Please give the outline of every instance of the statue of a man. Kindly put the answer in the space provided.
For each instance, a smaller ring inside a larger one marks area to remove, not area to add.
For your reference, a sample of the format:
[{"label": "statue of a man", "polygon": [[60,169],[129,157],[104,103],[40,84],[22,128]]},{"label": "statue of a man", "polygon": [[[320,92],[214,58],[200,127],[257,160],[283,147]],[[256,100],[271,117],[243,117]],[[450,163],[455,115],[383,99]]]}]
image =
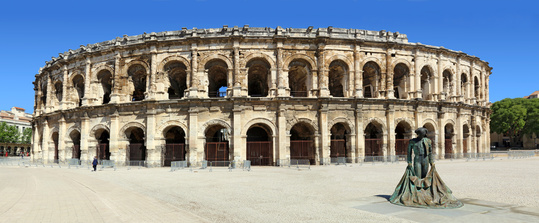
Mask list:
[{"label": "statue of a man", "polygon": [[[429,167],[429,162],[433,167],[434,163],[434,160],[432,156],[432,141],[426,137],[428,130],[425,128],[419,128],[414,132],[417,134],[417,138],[411,139],[409,143],[407,155],[407,160],[409,168],[413,166],[414,173],[417,177],[422,178],[426,177]],[[412,162],[412,153],[414,154]]]}]

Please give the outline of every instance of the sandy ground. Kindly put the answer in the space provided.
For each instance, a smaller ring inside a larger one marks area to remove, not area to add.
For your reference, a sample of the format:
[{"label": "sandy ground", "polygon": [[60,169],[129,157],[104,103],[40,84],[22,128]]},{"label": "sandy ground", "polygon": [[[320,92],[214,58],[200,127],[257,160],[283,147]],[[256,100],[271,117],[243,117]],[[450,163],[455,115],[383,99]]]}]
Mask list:
[{"label": "sandy ground", "polygon": [[[91,173],[88,169],[75,169],[43,167],[32,167],[28,168],[0,166],[0,222],[53,222],[91,222],[250,222],[404,222],[408,220],[352,208],[355,201],[375,196],[384,197],[392,194],[406,167],[406,163],[402,162],[398,164],[331,166],[312,166],[311,170],[273,167],[253,167],[251,171],[215,169],[211,173],[207,170],[182,170],[171,173],[168,168],[106,170]],[[436,162],[438,172],[457,198],[481,200],[530,207],[539,208],[539,157],[523,159],[497,158],[485,161],[445,160]]]}]

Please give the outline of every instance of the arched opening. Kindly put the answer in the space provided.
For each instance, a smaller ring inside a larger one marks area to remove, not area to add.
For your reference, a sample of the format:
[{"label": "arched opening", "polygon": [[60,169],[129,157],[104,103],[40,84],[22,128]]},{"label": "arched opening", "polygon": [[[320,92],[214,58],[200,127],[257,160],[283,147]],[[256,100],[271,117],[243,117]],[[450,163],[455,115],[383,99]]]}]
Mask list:
[{"label": "arched opening", "polygon": [[98,73],[97,77],[100,84],[101,90],[102,100],[102,104],[106,104],[110,102],[110,96],[112,88],[112,74],[107,70],[103,70]]},{"label": "arched opening", "polygon": [[[101,130],[96,131],[95,137],[98,143],[97,155],[98,159],[103,160],[110,160],[110,155],[111,155],[109,147],[109,142],[110,136],[108,131],[104,129],[99,129]],[[93,157],[88,157],[91,158]]]},{"label": "arched opening", "polygon": [[165,153],[164,166],[170,166],[172,161],[184,161],[186,153],[185,150],[185,132],[181,127],[175,126],[167,130],[164,135],[166,144],[166,149]]},{"label": "arched opening", "polygon": [[12,151],[11,146],[7,146],[6,157],[12,155],[11,152]]},{"label": "arched opening", "polygon": [[436,131],[434,125],[430,123],[426,123],[422,126],[428,130],[427,137],[428,138],[432,141],[433,151],[434,152],[436,152],[434,148],[436,147],[435,137],[436,135]]},{"label": "arched opening", "polygon": [[362,77],[363,79],[363,84],[364,98],[373,98],[378,97],[379,82],[381,71],[381,70],[378,64],[372,61],[368,61],[365,65],[364,64]]},{"label": "arched opening", "polygon": [[128,72],[129,79],[131,83],[130,88],[132,91],[132,101],[142,101],[145,97],[146,88],[147,76],[147,72],[144,66],[143,66],[139,64],[136,64],[129,67]]},{"label": "arched opening", "polygon": [[412,132],[412,128],[407,122],[403,121],[402,121],[397,124],[397,125],[395,129],[395,135],[396,139],[395,146],[395,154],[398,155],[407,155],[407,149],[409,144],[410,138],[411,140],[413,135]]},{"label": "arched opening", "polygon": [[227,77],[228,69],[227,64],[221,60],[213,60],[208,62],[205,66],[208,76],[208,97],[224,97],[227,95],[228,81]]},{"label": "arched opening", "polygon": [[59,142],[59,136],[58,132],[54,132],[52,135],[52,138],[54,146],[54,156],[53,161],[54,163],[58,163],[59,155],[59,150],[58,146]]},{"label": "arched opening", "polygon": [[477,76],[475,76],[474,79],[474,97],[477,99],[481,99],[480,86],[480,84]]},{"label": "arched opening", "polygon": [[[145,161],[146,159],[146,148],[144,144],[145,140],[145,136],[144,132],[141,128],[135,127],[130,127],[125,131],[126,136],[129,141],[129,147],[128,145],[129,151],[129,155],[128,160],[131,161]],[[136,164],[139,165],[141,164]]]},{"label": "arched opening", "polygon": [[248,92],[249,96],[254,97],[266,97],[268,94],[268,79],[270,72],[271,67],[267,62],[260,59],[256,59],[248,62],[246,67],[248,68]]},{"label": "arched opening", "polygon": [[205,155],[207,161],[230,161],[229,140],[229,133],[227,128],[221,125],[217,124],[211,126],[207,128],[205,136],[206,136]]},{"label": "arched opening", "polygon": [[470,131],[468,125],[464,124],[466,125],[463,125],[463,137],[462,141],[463,147],[463,153],[468,153],[470,152],[468,148],[468,138],[470,135]]},{"label": "arched opening", "polygon": [[290,159],[296,159],[309,160],[311,165],[315,165],[315,157],[316,153],[314,143],[314,131],[312,127],[305,123],[301,122],[294,125],[290,131],[291,136],[290,137]]},{"label": "arched opening", "polygon": [[187,81],[187,69],[184,64],[177,61],[173,61],[166,64],[164,70],[168,75],[168,99],[178,99],[184,97],[184,93],[187,88],[186,79]]},{"label": "arched opening", "polygon": [[422,97],[424,100],[428,100],[432,97],[430,97],[431,91],[431,79],[433,76],[431,69],[427,66],[424,66],[421,70],[420,75],[421,73],[421,81]]},{"label": "arched opening", "polygon": [[383,147],[383,133],[382,129],[380,125],[374,122],[372,122],[367,125],[364,132],[365,134],[365,156],[383,156],[382,145]]},{"label": "arched opening", "polygon": [[4,148],[4,146],[0,146],[0,155],[3,156],[7,156],[7,153],[5,153]]},{"label": "arched opening", "polygon": [[82,106],[82,99],[84,96],[84,90],[85,92],[84,83],[84,79],[81,75],[77,75],[72,81],[73,81],[73,87],[77,96],[77,101],[75,102],[79,105],[77,106]]},{"label": "arched opening", "polygon": [[273,164],[273,149],[270,132],[268,127],[264,125],[260,124],[255,125],[250,127],[247,132],[247,160],[251,160],[251,165],[265,165],[265,166]]},{"label": "arched opening", "polygon": [[449,123],[445,125],[444,130],[445,146],[444,150],[445,154],[452,154],[454,153],[453,148],[453,144],[454,128],[452,124],[450,123]]},{"label": "arched opening", "polygon": [[311,74],[311,68],[309,63],[303,60],[299,59],[291,62],[288,67],[288,73],[290,93],[291,97],[308,97],[307,79]]},{"label": "arched opening", "polygon": [[400,63],[395,66],[394,70],[393,79],[394,97],[398,99],[406,99],[408,95],[406,91],[408,87],[407,84],[407,80],[409,77],[409,68],[404,63]]},{"label": "arched opening", "polygon": [[443,91],[446,95],[447,97],[452,95],[452,75],[449,70],[445,70],[443,73]]},{"label": "arched opening", "polygon": [[73,144],[72,151],[72,158],[75,159],[80,159],[81,155],[80,142],[81,136],[79,131],[75,130],[70,133],[70,137]]},{"label": "arched opening", "polygon": [[348,75],[349,71],[348,66],[347,64],[340,60],[336,60],[331,63],[329,67],[329,85],[330,95],[334,97],[344,97],[344,93],[346,90],[346,82]]},{"label": "arched opening", "polygon": [[62,101],[63,95],[63,86],[62,82],[58,81],[59,82],[56,82],[54,86],[55,88],[55,97],[57,98],[55,98],[57,103],[60,103]]},{"label": "arched opening", "polygon": [[350,133],[348,129],[344,123],[335,123],[330,130],[331,134],[330,151],[330,158],[348,157],[350,156],[348,146],[348,141],[349,133]]},{"label": "arched opening", "polygon": [[41,102],[43,106],[42,109],[44,109],[47,103],[47,82],[45,81],[43,81],[41,85]]},{"label": "arched opening", "polygon": [[464,98],[467,98],[467,93],[466,89],[467,81],[467,77],[465,73],[462,73],[461,76],[461,91],[460,91],[462,96],[464,96]]}]

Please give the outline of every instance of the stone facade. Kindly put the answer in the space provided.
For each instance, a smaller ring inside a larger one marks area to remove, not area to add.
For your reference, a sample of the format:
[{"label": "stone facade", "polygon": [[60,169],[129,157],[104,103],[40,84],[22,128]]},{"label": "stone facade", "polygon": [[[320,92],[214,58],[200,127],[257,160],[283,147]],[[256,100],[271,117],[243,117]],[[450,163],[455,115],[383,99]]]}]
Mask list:
[{"label": "stone facade", "polygon": [[119,37],[113,40],[84,46],[61,54],[47,63],[35,77],[35,107],[33,157],[47,160],[77,157],[84,160],[96,155],[122,163],[131,160],[144,160],[154,166],[168,165],[167,160],[187,160],[191,163],[207,160],[252,160],[253,164],[274,165],[278,160],[295,159],[310,159],[312,163],[320,163],[330,157],[345,157],[352,162],[363,156],[386,156],[399,154],[417,127],[427,127],[439,158],[447,154],[489,152],[489,129],[488,86],[491,67],[479,58],[443,48],[408,42],[406,35],[392,32],[334,28],[330,27],[317,29],[225,27],[214,29],[193,29]]}]

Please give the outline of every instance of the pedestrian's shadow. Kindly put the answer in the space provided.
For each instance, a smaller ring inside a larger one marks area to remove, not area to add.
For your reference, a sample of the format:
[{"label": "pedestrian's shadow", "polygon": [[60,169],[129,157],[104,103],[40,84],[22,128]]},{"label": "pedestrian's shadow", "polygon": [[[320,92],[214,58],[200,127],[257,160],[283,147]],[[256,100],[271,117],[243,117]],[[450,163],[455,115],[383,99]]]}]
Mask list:
[{"label": "pedestrian's shadow", "polygon": [[392,195],[375,195],[376,197],[380,197],[386,199],[388,202],[389,200],[391,196]]}]

